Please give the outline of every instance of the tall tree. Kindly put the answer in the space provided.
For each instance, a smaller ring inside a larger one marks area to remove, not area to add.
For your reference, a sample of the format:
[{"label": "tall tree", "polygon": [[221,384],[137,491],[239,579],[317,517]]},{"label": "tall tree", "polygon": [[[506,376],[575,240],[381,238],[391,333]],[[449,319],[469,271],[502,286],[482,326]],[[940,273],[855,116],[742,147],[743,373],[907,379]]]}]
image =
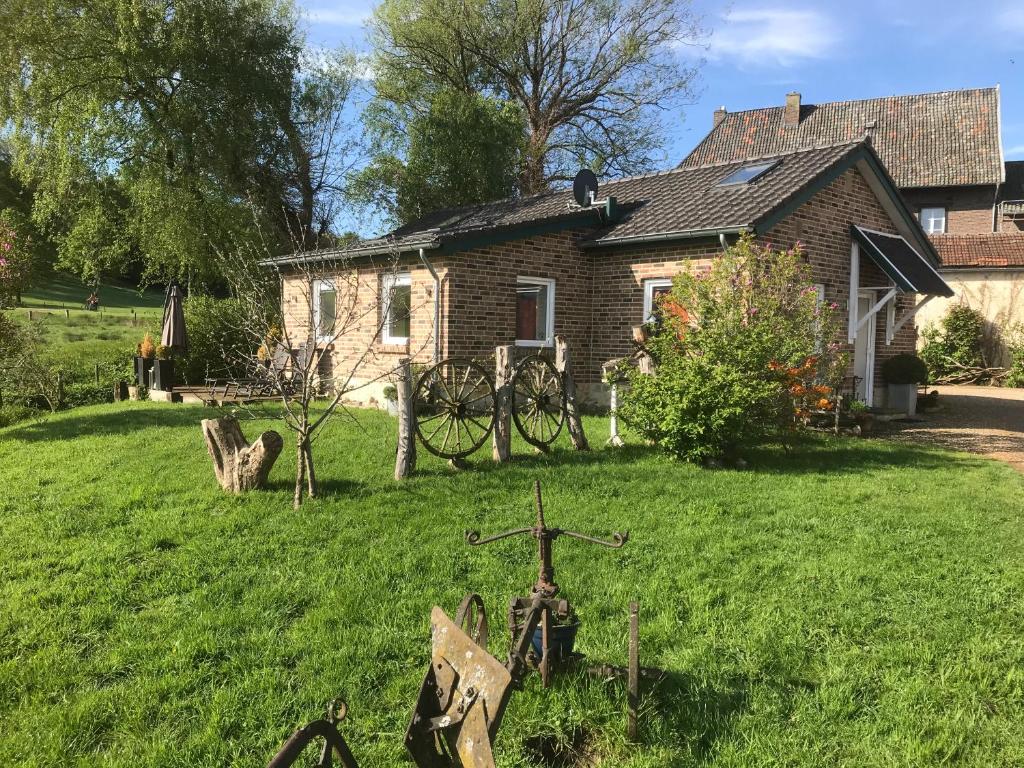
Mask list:
[{"label": "tall tree", "polygon": [[[516,192],[518,167],[524,150],[524,123],[521,111],[514,103],[498,101],[480,94],[445,88],[433,94],[425,112],[410,111],[402,142],[390,141],[385,149],[379,149],[372,161],[359,175],[352,191],[358,198],[371,203],[397,223],[406,223],[432,210],[482,202],[510,196]],[[378,135],[383,142],[390,134],[387,110],[371,107],[366,118],[369,125],[378,127]]]},{"label": "tall tree", "polygon": [[211,245],[243,230],[249,214],[242,202],[255,186],[261,161],[276,144],[280,114],[288,113],[299,46],[291,4],[283,0],[52,0],[8,0],[0,6],[0,109],[10,128],[16,171],[35,185],[34,219],[56,235],[61,259],[79,267],[95,253],[118,251],[118,261],[140,252],[155,275],[214,272]]},{"label": "tall tree", "polygon": [[378,102],[395,116],[390,125],[400,130],[404,112],[424,113],[434,93],[441,88],[484,93],[520,106],[525,122],[526,148],[518,168],[520,193],[528,194],[569,179],[582,164],[604,174],[625,174],[652,169],[663,141],[660,116],[692,96],[696,72],[680,55],[680,47],[700,41],[701,29],[686,0],[382,0],[372,22]]}]

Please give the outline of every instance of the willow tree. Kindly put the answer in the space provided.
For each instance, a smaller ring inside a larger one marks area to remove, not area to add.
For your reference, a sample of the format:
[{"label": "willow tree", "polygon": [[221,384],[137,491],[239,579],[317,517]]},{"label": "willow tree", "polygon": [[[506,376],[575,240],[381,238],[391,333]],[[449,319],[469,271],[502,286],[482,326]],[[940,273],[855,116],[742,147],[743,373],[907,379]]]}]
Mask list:
[{"label": "willow tree", "polygon": [[677,108],[692,95],[696,72],[681,53],[681,48],[701,41],[699,21],[685,0],[382,0],[371,23],[378,108],[394,117],[382,127],[400,132],[409,112],[422,113],[440,88],[479,93],[517,105],[523,116],[524,150],[516,168],[521,193],[530,194],[571,178],[579,167],[588,166],[602,174],[619,175],[649,170],[655,165],[664,137],[663,114],[678,122]]}]

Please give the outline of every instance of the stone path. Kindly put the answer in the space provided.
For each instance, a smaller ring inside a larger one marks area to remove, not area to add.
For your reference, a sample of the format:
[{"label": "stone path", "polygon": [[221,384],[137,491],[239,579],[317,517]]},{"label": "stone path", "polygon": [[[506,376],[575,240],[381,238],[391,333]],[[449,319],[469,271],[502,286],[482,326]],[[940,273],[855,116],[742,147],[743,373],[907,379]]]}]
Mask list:
[{"label": "stone path", "polygon": [[899,428],[888,436],[894,439],[928,443],[951,449],[967,451],[999,459],[1024,472],[1024,389],[965,386],[938,386],[940,409],[919,412],[920,422],[898,424]]}]

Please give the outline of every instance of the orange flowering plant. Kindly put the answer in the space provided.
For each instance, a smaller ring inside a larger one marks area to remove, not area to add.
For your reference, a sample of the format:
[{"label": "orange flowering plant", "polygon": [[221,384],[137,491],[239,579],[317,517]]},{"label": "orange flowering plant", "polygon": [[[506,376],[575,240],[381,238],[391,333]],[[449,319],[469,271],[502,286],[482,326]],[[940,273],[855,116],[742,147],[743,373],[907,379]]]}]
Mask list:
[{"label": "orange flowering plant", "polygon": [[659,311],[648,346],[658,366],[654,376],[633,372],[619,412],[627,422],[676,456],[695,461],[736,458],[745,447],[788,436],[805,422],[811,411],[831,409],[834,388],[847,363],[837,339],[837,304],[821,297],[800,246],[780,252],[744,236],[707,267],[685,271],[675,278],[672,290],[659,299]]}]

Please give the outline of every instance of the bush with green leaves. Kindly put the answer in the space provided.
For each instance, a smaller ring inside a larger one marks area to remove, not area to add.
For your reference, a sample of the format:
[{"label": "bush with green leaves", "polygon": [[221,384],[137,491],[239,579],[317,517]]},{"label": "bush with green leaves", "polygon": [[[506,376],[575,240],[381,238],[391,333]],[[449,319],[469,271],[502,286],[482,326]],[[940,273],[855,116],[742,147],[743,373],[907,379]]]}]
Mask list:
[{"label": "bush with green leaves", "polygon": [[931,380],[933,381],[965,368],[981,367],[984,363],[983,346],[985,334],[985,317],[977,310],[962,304],[951,307],[941,321],[939,327],[932,326],[921,332],[925,342],[920,352],[920,356],[927,366]]},{"label": "bush with green leaves", "polygon": [[709,271],[689,270],[676,277],[671,291],[659,301],[659,320],[652,330],[649,348],[658,366],[654,376],[632,371],[619,413],[628,424],[675,456],[695,462],[736,457],[742,449],[773,439],[787,438],[800,427],[806,394],[824,397],[841,378],[847,362],[836,339],[837,305],[821,303],[800,250],[777,252],[745,237],[714,261]]},{"label": "bush with green leaves", "polygon": [[1008,329],[1004,334],[1006,346],[1010,359],[1010,364],[1005,381],[1005,386],[1016,387],[1024,387],[1024,324],[1017,324]]},{"label": "bush with green leaves", "polygon": [[179,379],[191,384],[202,384],[206,378],[226,379],[245,376],[250,363],[257,351],[246,331],[249,321],[241,304],[235,299],[217,299],[205,296],[191,296],[184,302],[184,314],[189,346],[187,354],[176,356],[176,373]]},{"label": "bush with green leaves", "polygon": [[882,375],[887,383],[897,385],[922,384],[927,383],[929,374],[928,368],[924,361],[916,355],[908,353],[901,353],[885,360],[882,365]]}]

